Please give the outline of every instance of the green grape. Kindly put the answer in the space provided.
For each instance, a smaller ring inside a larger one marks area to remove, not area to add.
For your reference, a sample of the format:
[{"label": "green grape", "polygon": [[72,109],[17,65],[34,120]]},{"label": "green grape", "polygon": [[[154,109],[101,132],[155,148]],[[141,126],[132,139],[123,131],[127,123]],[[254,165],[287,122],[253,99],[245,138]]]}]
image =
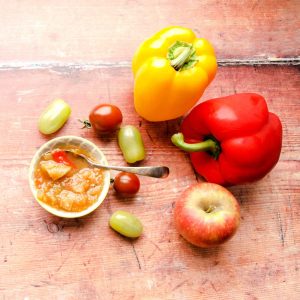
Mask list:
[{"label": "green grape", "polygon": [[59,130],[65,123],[68,119],[71,113],[71,109],[69,105],[64,101],[61,99],[57,99],[50,103],[50,104],[41,115],[38,122],[38,127],[41,133],[46,134],[51,134]]},{"label": "green grape", "polygon": [[123,235],[130,238],[135,238],[139,237],[142,233],[143,232],[143,228],[142,224],[138,218],[130,213],[120,210],[115,212],[114,212],[110,218],[109,223],[109,224],[114,230]]},{"label": "green grape", "polygon": [[123,154],[125,160],[129,163],[134,163],[138,161],[143,160],[145,157],[145,151],[143,141],[140,133],[138,129],[135,127],[131,125],[127,125],[120,128],[118,135],[118,142],[121,150]]}]

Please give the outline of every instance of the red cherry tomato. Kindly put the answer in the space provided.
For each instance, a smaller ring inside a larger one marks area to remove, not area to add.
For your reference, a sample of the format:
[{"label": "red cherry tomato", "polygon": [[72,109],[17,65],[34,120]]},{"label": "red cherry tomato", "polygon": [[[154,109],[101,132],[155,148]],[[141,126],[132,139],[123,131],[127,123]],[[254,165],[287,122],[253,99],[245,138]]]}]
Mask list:
[{"label": "red cherry tomato", "polygon": [[96,131],[101,132],[108,132],[116,130],[122,122],[123,117],[121,111],[117,106],[109,104],[101,104],[97,106],[90,112],[89,119],[90,124]]},{"label": "red cherry tomato", "polygon": [[52,151],[52,157],[55,162],[62,163],[66,165],[73,167],[71,168],[76,168],[75,164],[70,160],[65,151],[59,149],[55,149],[57,150]]},{"label": "red cherry tomato", "polygon": [[125,172],[121,172],[115,177],[113,186],[115,190],[119,193],[126,194],[136,194],[139,190],[140,186],[140,182],[138,177],[134,174]]}]

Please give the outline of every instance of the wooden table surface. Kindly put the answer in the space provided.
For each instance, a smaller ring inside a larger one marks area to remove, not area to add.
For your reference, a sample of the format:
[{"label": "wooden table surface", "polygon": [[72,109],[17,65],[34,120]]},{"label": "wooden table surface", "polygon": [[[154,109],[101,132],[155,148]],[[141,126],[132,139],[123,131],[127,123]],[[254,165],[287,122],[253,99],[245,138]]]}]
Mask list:
[{"label": "wooden table surface", "polygon": [[[300,2],[296,0],[187,1],[153,0],[102,1],[97,0],[1,1],[0,22],[0,130],[1,206],[0,231],[0,299],[64,299],[139,300],[170,299],[174,300],[201,299],[300,299],[300,140],[300,57]],[[220,66],[216,77],[200,100],[242,92],[258,92],[266,97],[270,110],[278,114],[283,122],[283,146],[280,161],[270,174],[257,183],[230,188],[241,204],[242,221],[239,231],[229,242],[215,249],[202,250],[190,245],[176,232],[173,222],[173,203],[189,185],[201,180],[194,172],[186,154],[171,145],[170,136],[178,130],[180,120],[158,123],[150,123],[143,120],[135,113],[133,106],[133,78],[130,67],[133,52],[142,40],[162,28],[173,24],[189,27],[199,36],[209,39],[214,45]],[[86,117],[91,108],[102,101],[117,104],[123,112],[125,124],[133,124],[140,128],[148,153],[143,165],[166,164],[171,168],[170,176],[164,180],[141,178],[141,190],[135,197],[127,198],[118,197],[112,189],[102,206],[89,216],[80,219],[66,220],[50,215],[37,204],[30,191],[27,178],[29,163],[35,152],[44,142],[57,136],[76,135],[89,139],[103,150],[111,164],[125,164],[114,135],[101,139],[91,131],[81,130],[76,118]],[[42,136],[37,129],[37,119],[47,104],[57,97],[65,99],[73,108],[71,118],[61,131],[49,137]],[[108,227],[108,219],[112,212],[119,209],[127,210],[139,216],[144,225],[144,235],[134,241],[124,239]]]}]

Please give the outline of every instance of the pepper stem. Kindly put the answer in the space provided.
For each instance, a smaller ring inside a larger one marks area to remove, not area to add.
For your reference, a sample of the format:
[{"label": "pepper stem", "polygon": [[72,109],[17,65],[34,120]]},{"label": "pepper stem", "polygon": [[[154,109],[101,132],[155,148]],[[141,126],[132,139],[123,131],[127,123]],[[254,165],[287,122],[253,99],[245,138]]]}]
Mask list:
[{"label": "pepper stem", "polygon": [[216,141],[212,139],[208,139],[202,142],[196,143],[192,143],[192,144],[184,142],[184,137],[182,133],[175,133],[171,138],[172,143],[179,148],[187,152],[195,152],[206,151],[210,151],[215,158],[217,158],[220,151],[220,147]]},{"label": "pepper stem", "polygon": [[198,60],[197,56],[196,55],[196,51],[191,43],[184,42],[180,41],[176,41],[169,49],[167,56],[170,61],[171,66],[177,71],[179,71],[190,68],[196,64]]}]

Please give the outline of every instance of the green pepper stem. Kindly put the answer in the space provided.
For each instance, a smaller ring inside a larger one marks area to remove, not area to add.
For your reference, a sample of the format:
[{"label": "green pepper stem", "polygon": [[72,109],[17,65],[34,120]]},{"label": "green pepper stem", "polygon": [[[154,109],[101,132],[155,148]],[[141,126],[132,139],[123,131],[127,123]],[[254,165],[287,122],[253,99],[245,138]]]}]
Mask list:
[{"label": "green pepper stem", "polygon": [[211,139],[209,139],[199,143],[195,143],[191,144],[184,141],[184,137],[182,133],[175,133],[171,138],[172,143],[179,148],[187,152],[195,152],[206,151],[210,151],[214,153],[218,151],[218,147],[217,142]]},{"label": "green pepper stem", "polygon": [[192,50],[191,47],[181,47],[176,49],[179,55],[172,60],[171,61],[171,66],[176,70],[180,70],[183,65],[185,64],[188,59],[190,55]]},{"label": "green pepper stem", "polygon": [[170,61],[171,66],[177,71],[178,71],[190,68],[196,64],[198,60],[198,58],[196,55],[196,51],[192,44],[190,43],[180,41],[176,41],[169,49],[167,56]]}]

